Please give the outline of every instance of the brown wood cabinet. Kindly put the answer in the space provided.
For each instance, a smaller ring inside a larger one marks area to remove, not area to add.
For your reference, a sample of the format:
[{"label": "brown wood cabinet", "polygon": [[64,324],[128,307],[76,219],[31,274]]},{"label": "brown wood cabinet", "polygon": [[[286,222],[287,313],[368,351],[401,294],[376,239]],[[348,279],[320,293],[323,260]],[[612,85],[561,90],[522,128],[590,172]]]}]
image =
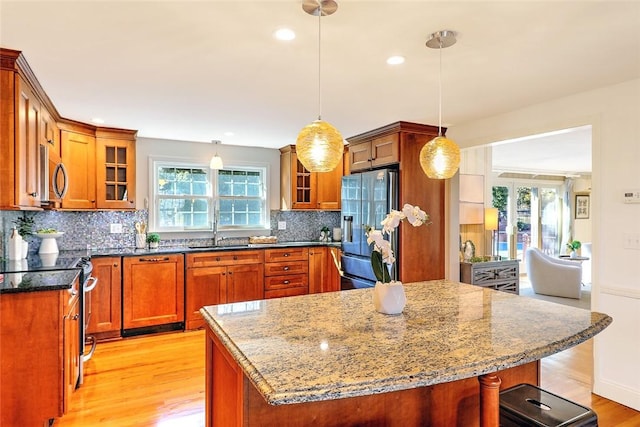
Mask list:
[{"label": "brown wood cabinet", "polygon": [[378,137],[369,137],[362,139],[355,137],[349,140],[349,165],[350,171],[354,172],[376,168],[388,165],[397,164],[400,158],[399,137],[398,133],[391,133],[386,135]]},{"label": "brown wood cabinet", "polygon": [[32,73],[23,56],[17,51],[0,48],[0,177],[0,209],[40,209],[40,204],[39,145],[41,129],[41,113],[43,102],[36,89],[27,79]]},{"label": "brown wood cabinet", "polygon": [[277,248],[265,250],[265,276],[264,280],[265,298],[272,298],[307,294],[309,291],[309,248],[305,247],[297,247],[295,248]]},{"label": "brown wood cabinet", "polygon": [[98,283],[91,293],[91,315],[87,333],[93,336],[98,340],[110,339],[120,337],[122,324],[122,282],[121,278],[122,268],[122,261],[121,257],[94,257],[92,260],[93,268],[92,275],[98,279]]},{"label": "brown wood cabinet", "polygon": [[[42,199],[41,188],[49,179],[49,208],[78,209],[133,209],[135,200],[135,139],[136,131],[99,127],[61,118],[20,51],[0,48],[0,142],[0,196],[0,209],[21,209],[40,210]],[[54,180],[59,183],[60,176],[53,176],[55,166],[63,162],[68,173],[69,188],[64,201],[55,198],[52,188]],[[40,167],[40,146],[48,147],[49,176],[41,176],[45,169]],[[105,156],[96,158],[96,135],[105,148]],[[109,147],[113,147],[116,156],[114,162],[109,161]],[[120,161],[123,148],[125,161]],[[100,187],[95,187],[97,178]]]},{"label": "brown wood cabinet", "polygon": [[95,137],[88,132],[82,133],[75,131],[67,130],[63,128],[61,132],[61,139],[62,159],[68,172],[68,191],[62,201],[62,209],[96,209],[96,156],[95,152],[96,144]]},{"label": "brown wood cabinet", "polygon": [[185,329],[194,329],[202,327],[206,324],[199,311],[202,306],[263,299],[264,295],[263,283],[264,265],[264,252],[260,250],[251,250],[249,251],[229,251],[194,253],[186,255],[186,274]]},{"label": "brown wood cabinet", "polygon": [[78,383],[80,366],[80,359],[79,338],[81,323],[79,308],[79,300],[77,295],[70,298],[65,309],[66,313],[63,319],[64,373],[63,413],[67,413],[69,409],[71,396],[75,390]]},{"label": "brown wood cabinet", "polygon": [[96,147],[97,209],[135,209],[135,131],[128,131],[120,130],[114,131],[96,130]]},{"label": "brown wood cabinet", "polygon": [[[0,376],[0,400],[2,407],[0,414],[0,426],[39,426],[48,425],[48,419],[61,417],[66,411],[78,378],[79,360],[79,335],[78,296],[65,290],[0,294]],[[79,285],[76,279],[75,288]]]},{"label": "brown wood cabinet", "polygon": [[340,274],[336,264],[340,258],[340,249],[334,247],[323,246],[319,247],[313,247],[309,248],[309,293],[316,293],[340,291]]},{"label": "brown wood cabinet", "polygon": [[[398,267],[400,280],[406,283],[427,280],[443,279],[445,274],[445,236],[446,232],[445,201],[445,180],[430,179],[424,173],[419,163],[419,153],[423,146],[438,134],[437,126],[425,125],[401,121],[349,138],[349,153],[357,152],[360,145],[375,142],[379,146],[378,150],[389,155],[375,157],[379,159],[383,157],[390,162],[394,157],[399,171],[399,207],[407,203],[418,206],[430,216],[430,225],[414,228],[407,224],[401,225],[398,229],[399,240],[398,245]],[[359,170],[357,162],[351,163],[351,171]],[[381,166],[378,162],[374,167]]]},{"label": "brown wood cabinet", "polygon": [[341,210],[341,181],[344,170],[344,161],[343,159],[333,171],[320,173],[310,172],[304,167],[297,157],[294,144],[280,148],[281,156],[281,209],[286,210],[292,209],[311,210]]},{"label": "brown wood cabinet", "polygon": [[132,329],[180,323],[184,321],[184,254],[156,254],[123,258],[123,335],[127,335],[133,332]]}]

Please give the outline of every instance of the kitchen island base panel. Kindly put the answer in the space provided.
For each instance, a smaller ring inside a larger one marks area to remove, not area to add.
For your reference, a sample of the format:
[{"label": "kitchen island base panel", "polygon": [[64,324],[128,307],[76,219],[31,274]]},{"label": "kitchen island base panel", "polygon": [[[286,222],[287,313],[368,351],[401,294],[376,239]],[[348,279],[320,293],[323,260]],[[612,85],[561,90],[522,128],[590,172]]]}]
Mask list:
[{"label": "kitchen island base panel", "polygon": [[[357,397],[284,405],[269,405],[214,333],[208,327],[206,341],[206,426],[252,426],[297,425],[334,426],[338,423],[342,426],[440,426],[480,426],[480,383],[477,377],[412,389]],[[539,362],[535,361],[519,366],[496,372],[495,376],[501,380],[499,388],[504,389],[522,383],[539,384]],[[493,375],[487,375],[482,379],[493,379]],[[495,408],[499,407],[496,389],[496,396]]]}]

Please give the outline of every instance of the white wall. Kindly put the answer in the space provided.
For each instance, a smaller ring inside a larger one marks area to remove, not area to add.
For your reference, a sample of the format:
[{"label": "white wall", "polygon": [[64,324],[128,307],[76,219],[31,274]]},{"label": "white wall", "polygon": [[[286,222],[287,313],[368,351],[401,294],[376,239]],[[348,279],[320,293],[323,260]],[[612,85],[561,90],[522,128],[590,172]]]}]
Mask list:
[{"label": "white wall", "polygon": [[280,209],[280,150],[254,147],[244,147],[222,144],[215,145],[203,143],[145,138],[138,138],[136,142],[136,195],[138,199],[136,203],[136,209],[146,208],[145,201],[149,196],[149,156],[165,156],[180,160],[196,160],[203,161],[208,164],[211,157],[217,152],[226,166],[235,162],[268,164],[269,184],[269,203],[270,209]]},{"label": "white wall", "polygon": [[594,392],[640,411],[640,272],[640,250],[625,248],[624,238],[627,233],[640,234],[640,204],[624,204],[622,193],[624,189],[640,189],[640,175],[637,170],[640,163],[640,79],[574,95],[470,123],[449,127],[448,135],[463,148],[479,146],[496,141],[584,125],[593,125],[593,162],[591,210],[593,253],[592,310],[606,313],[613,317],[613,323],[594,339]]}]

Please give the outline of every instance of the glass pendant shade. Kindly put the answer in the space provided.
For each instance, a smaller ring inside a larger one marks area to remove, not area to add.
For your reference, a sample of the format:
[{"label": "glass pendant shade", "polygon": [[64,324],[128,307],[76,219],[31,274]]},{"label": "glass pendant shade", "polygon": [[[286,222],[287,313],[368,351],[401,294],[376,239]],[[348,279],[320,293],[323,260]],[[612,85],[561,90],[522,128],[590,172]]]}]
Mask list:
[{"label": "glass pendant shade", "polygon": [[216,170],[220,170],[223,169],[223,163],[221,157],[217,154],[216,154],[211,158],[210,163],[210,169]]},{"label": "glass pendant shade", "polygon": [[307,170],[311,172],[326,172],[334,170],[337,166],[342,158],[344,149],[344,142],[342,136],[338,130],[330,124],[321,120],[316,120],[302,129],[297,137],[296,146],[296,152],[298,159]]},{"label": "glass pendant shade", "polygon": [[460,161],[460,150],[455,142],[442,136],[438,136],[424,145],[420,152],[420,164],[423,170],[428,177],[434,179],[448,179],[454,176],[458,169]]}]

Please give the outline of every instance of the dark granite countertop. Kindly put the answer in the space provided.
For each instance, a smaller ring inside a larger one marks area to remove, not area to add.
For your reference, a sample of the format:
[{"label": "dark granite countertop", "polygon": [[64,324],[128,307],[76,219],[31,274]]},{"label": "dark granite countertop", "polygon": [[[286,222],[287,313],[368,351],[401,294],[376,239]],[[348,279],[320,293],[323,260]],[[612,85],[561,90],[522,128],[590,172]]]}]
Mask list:
[{"label": "dark granite countertop", "polygon": [[193,253],[202,252],[225,251],[256,249],[264,249],[284,247],[299,247],[326,246],[340,248],[341,242],[331,242],[327,243],[315,241],[296,241],[294,242],[288,242],[249,244],[222,244],[215,246],[162,246],[156,249],[137,249],[133,247],[92,249],[89,253],[91,257],[124,256],[134,256],[149,255],[161,253],[167,254],[176,253]]},{"label": "dark granite countertop", "polygon": [[0,274],[0,294],[63,290],[71,288],[74,282],[80,273],[80,269],[74,269],[70,270],[22,272],[4,273]]}]

